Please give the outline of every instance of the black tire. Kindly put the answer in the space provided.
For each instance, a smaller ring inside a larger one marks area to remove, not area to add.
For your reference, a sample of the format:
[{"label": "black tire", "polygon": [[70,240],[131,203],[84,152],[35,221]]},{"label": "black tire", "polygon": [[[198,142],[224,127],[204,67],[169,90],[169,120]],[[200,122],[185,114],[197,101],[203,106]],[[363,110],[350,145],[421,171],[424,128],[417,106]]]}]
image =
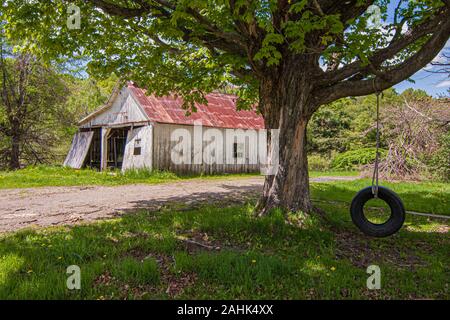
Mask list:
[{"label": "black tire", "polygon": [[387,203],[391,210],[391,214],[388,220],[381,224],[374,224],[367,219],[364,214],[364,206],[367,201],[374,198],[372,191],[372,187],[368,187],[363,189],[353,198],[350,209],[351,217],[353,222],[364,234],[375,237],[387,237],[397,232],[403,225],[405,218],[405,211],[404,206],[400,198],[394,192],[387,188],[379,186],[378,193],[378,197]]}]

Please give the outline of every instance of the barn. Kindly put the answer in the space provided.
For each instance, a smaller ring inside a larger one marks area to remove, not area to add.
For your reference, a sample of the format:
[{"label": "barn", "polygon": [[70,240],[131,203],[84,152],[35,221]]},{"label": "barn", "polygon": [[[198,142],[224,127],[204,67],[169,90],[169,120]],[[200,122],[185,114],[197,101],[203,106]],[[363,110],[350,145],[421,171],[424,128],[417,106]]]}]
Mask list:
[{"label": "barn", "polygon": [[79,130],[75,135],[64,165],[74,168],[92,167],[99,170],[116,169],[126,170],[142,168],[173,171],[179,173],[234,173],[259,171],[266,158],[266,146],[267,136],[262,117],[253,110],[236,110],[236,96],[220,93],[213,93],[206,95],[207,104],[196,104],[196,112],[189,114],[182,108],[183,100],[175,96],[157,97],[153,95],[147,95],[145,90],[130,82],[125,87],[116,89],[106,104],[80,121]]}]

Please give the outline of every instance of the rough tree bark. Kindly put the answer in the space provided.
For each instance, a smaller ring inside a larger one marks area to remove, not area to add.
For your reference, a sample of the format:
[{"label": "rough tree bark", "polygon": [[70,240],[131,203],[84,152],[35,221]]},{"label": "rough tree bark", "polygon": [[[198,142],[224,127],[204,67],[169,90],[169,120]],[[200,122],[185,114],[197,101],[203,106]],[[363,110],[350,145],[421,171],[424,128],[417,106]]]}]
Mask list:
[{"label": "rough tree bark", "polygon": [[[306,213],[310,212],[312,208],[310,197],[308,167],[306,147],[307,138],[306,134],[308,122],[312,114],[313,108],[310,97],[312,87],[307,66],[312,64],[307,56],[301,57],[297,56],[291,59],[286,59],[282,67],[278,69],[277,74],[271,74],[261,83],[260,92],[260,108],[268,129],[279,129],[279,163],[277,173],[272,176],[266,176],[262,195],[255,210],[259,216],[267,214],[272,208],[277,207],[287,211],[302,211]],[[269,139],[269,143],[275,142]]]},{"label": "rough tree bark", "polygon": [[13,135],[11,138],[10,158],[9,165],[9,169],[13,170],[20,169],[20,137],[17,135]]},{"label": "rough tree bark", "polygon": [[10,134],[11,143],[10,150],[9,169],[14,170],[20,169],[20,153],[21,149],[20,148],[22,140],[22,138],[20,134],[20,123],[16,118],[15,120],[15,115],[10,115],[10,122],[11,126],[10,131],[11,136]]}]

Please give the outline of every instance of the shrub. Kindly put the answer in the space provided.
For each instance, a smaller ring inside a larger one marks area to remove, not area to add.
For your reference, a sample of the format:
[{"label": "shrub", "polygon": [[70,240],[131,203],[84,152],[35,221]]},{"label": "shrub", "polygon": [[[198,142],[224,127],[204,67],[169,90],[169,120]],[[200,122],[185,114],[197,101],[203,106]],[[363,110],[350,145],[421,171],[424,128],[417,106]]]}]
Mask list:
[{"label": "shrub", "polygon": [[[361,149],[353,150],[342,153],[335,156],[330,165],[335,169],[339,169],[346,170],[356,169],[363,165],[366,165],[374,162],[376,154],[376,148],[363,148]],[[381,158],[383,159],[387,154],[387,150],[380,149]]]},{"label": "shrub", "polygon": [[441,147],[434,154],[431,159],[429,163],[429,170],[432,176],[440,180],[446,181],[446,182],[450,181],[450,131],[445,134],[441,136],[439,143]]},{"label": "shrub", "polygon": [[309,170],[314,171],[326,171],[330,169],[331,163],[331,159],[315,154],[316,155],[312,155],[308,156],[308,164]]}]

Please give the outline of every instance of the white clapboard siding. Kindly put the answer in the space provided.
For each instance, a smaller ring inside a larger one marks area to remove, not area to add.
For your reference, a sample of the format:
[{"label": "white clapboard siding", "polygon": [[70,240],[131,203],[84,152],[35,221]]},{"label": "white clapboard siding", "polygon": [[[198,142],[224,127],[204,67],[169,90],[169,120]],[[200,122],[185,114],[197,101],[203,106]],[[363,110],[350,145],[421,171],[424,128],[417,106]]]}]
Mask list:
[{"label": "white clapboard siding", "polygon": [[94,132],[90,131],[88,132],[80,132],[76,133],[73,139],[71,147],[69,152],[64,162],[64,166],[73,167],[71,168],[80,169],[84,162],[90,147]]},{"label": "white clapboard siding", "polygon": [[[258,130],[238,130],[233,133],[222,128],[217,128],[203,127],[202,139],[194,133],[194,127],[186,125],[162,124],[156,123],[153,128],[153,169],[166,170],[182,173],[223,173],[258,172],[260,167],[258,161],[258,146],[261,143],[258,138]],[[184,140],[172,141],[172,135],[176,130],[183,130],[178,132],[185,132],[187,140],[190,136],[190,141]],[[185,147],[191,149],[191,163],[183,163],[187,156],[178,151]],[[198,151],[198,143],[199,139],[203,147],[201,163],[194,161]],[[237,159],[233,157],[233,143],[238,143],[238,155],[241,157]],[[216,139],[219,133],[221,137]],[[262,141],[265,146],[266,140]]]},{"label": "white clapboard siding", "polygon": [[[143,168],[152,169],[152,125],[135,128],[128,131],[126,146],[125,147],[124,158],[122,166],[122,171],[130,169],[134,169]],[[135,148],[140,148],[140,155],[135,155]]]}]

